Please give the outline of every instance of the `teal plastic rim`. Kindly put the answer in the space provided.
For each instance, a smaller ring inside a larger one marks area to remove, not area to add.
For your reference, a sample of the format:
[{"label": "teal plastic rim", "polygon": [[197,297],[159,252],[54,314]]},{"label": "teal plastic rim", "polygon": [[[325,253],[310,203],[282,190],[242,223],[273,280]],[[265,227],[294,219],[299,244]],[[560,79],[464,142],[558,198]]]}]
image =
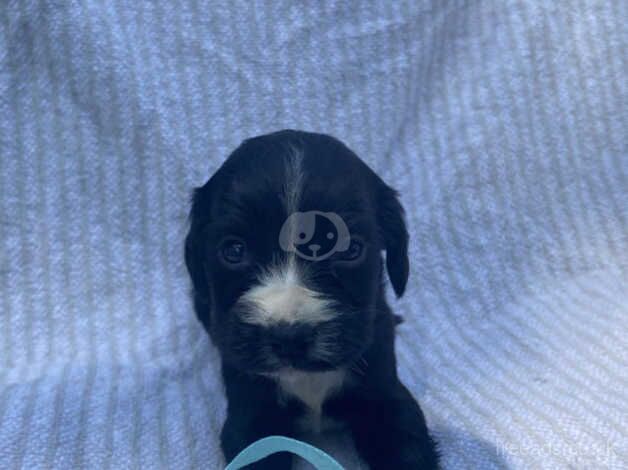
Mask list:
[{"label": "teal plastic rim", "polygon": [[282,436],[270,436],[261,439],[249,445],[236,456],[227,466],[225,470],[238,470],[245,466],[256,462],[268,456],[278,452],[286,451],[295,454],[304,459],[311,464],[318,470],[344,470],[340,464],[325,452],[309,444],[295,439]]}]

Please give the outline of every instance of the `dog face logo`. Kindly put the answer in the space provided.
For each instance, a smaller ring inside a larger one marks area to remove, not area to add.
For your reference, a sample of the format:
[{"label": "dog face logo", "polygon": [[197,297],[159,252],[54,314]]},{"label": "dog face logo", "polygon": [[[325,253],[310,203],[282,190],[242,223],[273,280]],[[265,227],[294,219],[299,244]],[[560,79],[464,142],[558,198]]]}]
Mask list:
[{"label": "dog face logo", "polygon": [[293,252],[301,258],[311,261],[322,261],[337,252],[347,251],[350,244],[350,236],[348,228],[340,216],[331,212],[310,211],[306,212],[295,212],[288,217],[282,226],[279,237],[279,244],[284,251]]}]

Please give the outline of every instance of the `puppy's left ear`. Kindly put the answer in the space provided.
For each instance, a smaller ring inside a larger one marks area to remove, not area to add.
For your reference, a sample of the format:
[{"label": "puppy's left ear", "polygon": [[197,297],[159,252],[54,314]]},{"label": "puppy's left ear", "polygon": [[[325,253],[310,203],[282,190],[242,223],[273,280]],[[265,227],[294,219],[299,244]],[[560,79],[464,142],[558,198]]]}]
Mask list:
[{"label": "puppy's left ear", "polygon": [[209,291],[203,263],[204,258],[202,236],[202,229],[208,222],[210,191],[209,181],[205,186],[195,189],[192,198],[192,205],[189,217],[190,221],[190,228],[185,241],[185,263],[192,281],[194,294],[194,298],[197,308],[201,305],[209,303]]},{"label": "puppy's left ear", "polygon": [[399,201],[397,191],[382,183],[377,202],[378,208],[378,217],[380,232],[385,246],[386,254],[386,266],[388,274],[394,290],[397,297],[401,297],[405,290],[409,274],[408,243],[409,238],[406,226],[404,209]]}]

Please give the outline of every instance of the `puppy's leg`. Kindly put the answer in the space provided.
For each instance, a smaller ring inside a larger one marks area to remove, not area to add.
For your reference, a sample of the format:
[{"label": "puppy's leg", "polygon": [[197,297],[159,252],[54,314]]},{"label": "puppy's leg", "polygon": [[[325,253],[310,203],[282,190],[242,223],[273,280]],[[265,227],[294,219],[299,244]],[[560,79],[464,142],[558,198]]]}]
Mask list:
[{"label": "puppy's leg", "polygon": [[[221,446],[227,462],[231,461],[240,451],[259,439],[272,435],[292,435],[291,418],[287,410],[272,402],[265,400],[259,401],[253,395],[245,403],[230,398],[227,418],[221,433]],[[245,468],[253,470],[287,470],[291,468],[292,457],[290,453],[281,452],[268,457]]]},{"label": "puppy's leg", "polygon": [[[293,432],[295,409],[291,406],[280,404],[277,394],[277,385],[273,380],[259,376],[252,376],[244,374],[233,368],[228,363],[222,363],[222,373],[227,399],[227,417],[221,432],[221,445],[223,453],[227,462],[231,462],[236,455],[250,444],[262,438],[274,435],[292,436]],[[247,469],[266,470],[289,470],[291,466],[291,454],[285,453],[277,453],[247,467]]]},{"label": "puppy's leg", "polygon": [[387,391],[351,397],[347,418],[359,453],[370,466],[372,470],[394,469],[399,470],[429,470],[438,468],[438,456],[435,444],[428,432],[423,414],[419,406],[403,384],[399,382]]}]

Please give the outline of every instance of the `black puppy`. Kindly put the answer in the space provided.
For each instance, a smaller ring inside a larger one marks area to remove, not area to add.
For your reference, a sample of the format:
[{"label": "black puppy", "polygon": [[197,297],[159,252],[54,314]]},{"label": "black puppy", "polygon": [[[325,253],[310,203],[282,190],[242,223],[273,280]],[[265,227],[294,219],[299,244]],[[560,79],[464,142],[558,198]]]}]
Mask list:
[{"label": "black puppy", "polygon": [[[363,459],[374,469],[437,469],[438,456],[419,406],[397,376],[394,349],[395,317],[385,301],[382,252],[385,252],[387,273],[397,296],[403,295],[408,276],[408,236],[401,206],[394,191],[341,142],[326,135],[287,130],[246,140],[234,151],[211,179],[194,193],[190,228],[185,247],[185,260],[192,279],[196,313],[222,355],[222,371],[228,402],[227,418],[221,433],[222,449],[228,461],[249,444],[268,435],[294,435],[304,431],[322,431],[335,424],[346,424]],[[291,456],[282,452],[258,462],[253,468],[279,470],[291,468]]]}]

